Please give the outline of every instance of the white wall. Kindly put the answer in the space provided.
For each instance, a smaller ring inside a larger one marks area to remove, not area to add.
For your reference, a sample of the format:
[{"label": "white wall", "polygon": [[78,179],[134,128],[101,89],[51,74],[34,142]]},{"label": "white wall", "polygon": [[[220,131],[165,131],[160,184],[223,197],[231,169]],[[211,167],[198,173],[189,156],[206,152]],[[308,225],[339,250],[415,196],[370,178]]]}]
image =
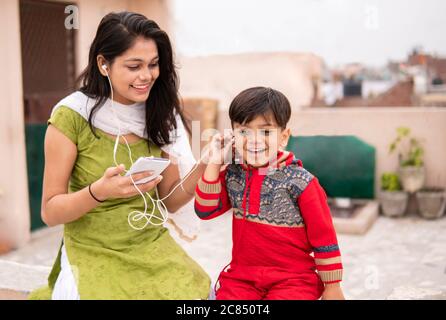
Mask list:
[{"label": "white wall", "polygon": [[4,62],[2,68],[2,77],[0,77],[0,108],[1,114],[0,123],[0,253],[13,247],[17,247],[23,244],[30,238],[30,218],[26,163],[24,119],[23,98],[21,52],[19,13],[19,0],[1,1],[0,20],[3,26],[8,26],[0,28],[0,61]]},{"label": "white wall", "polygon": [[273,53],[252,53],[195,57],[183,57],[179,58],[180,92],[183,97],[211,98],[219,100],[219,107],[224,110],[228,109],[231,101],[238,93],[247,88],[257,86],[265,86],[280,90],[287,96],[294,110],[310,105],[315,94],[315,84],[319,85],[323,69],[323,62],[318,56],[308,53],[286,52],[275,52]]}]

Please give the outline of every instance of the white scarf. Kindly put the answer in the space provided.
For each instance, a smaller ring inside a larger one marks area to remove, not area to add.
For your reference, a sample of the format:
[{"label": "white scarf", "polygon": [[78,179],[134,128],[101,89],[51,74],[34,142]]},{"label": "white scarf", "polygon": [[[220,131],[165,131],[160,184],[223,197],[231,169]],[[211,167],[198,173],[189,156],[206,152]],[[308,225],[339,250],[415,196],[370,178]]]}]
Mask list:
[{"label": "white scarf", "polygon": [[[120,134],[124,135],[132,133],[144,139],[148,139],[145,120],[145,102],[126,105],[113,101],[114,109],[112,110],[112,104],[110,99],[107,99],[105,103],[95,113],[92,120],[93,126],[105,132],[116,136],[119,132],[117,123],[114,117],[113,110],[119,119],[121,128]],[[196,162],[189,143],[188,136],[183,123],[179,114],[176,114],[177,129],[170,132],[171,144],[163,146],[162,150],[178,159],[178,163],[180,178],[183,178],[190,170]],[[174,214],[169,216],[169,221],[172,226],[166,225],[170,229],[174,229],[178,234],[181,239],[188,241],[194,240],[199,232],[200,220],[196,215],[194,211],[193,200],[191,201]],[[77,91],[58,102],[53,109],[51,116],[61,106],[65,106],[77,112],[87,121],[92,108],[97,100],[90,98],[80,91]]]}]

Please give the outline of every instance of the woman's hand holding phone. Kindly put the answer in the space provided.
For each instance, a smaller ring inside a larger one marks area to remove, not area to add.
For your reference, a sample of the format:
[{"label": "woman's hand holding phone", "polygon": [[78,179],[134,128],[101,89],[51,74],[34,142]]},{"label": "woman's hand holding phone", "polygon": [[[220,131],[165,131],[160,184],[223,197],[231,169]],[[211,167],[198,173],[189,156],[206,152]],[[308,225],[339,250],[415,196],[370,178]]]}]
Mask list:
[{"label": "woman's hand holding phone", "polygon": [[[92,193],[101,201],[109,199],[120,198],[129,198],[140,194],[132,182],[137,181],[151,176],[154,172],[148,171],[137,173],[132,175],[132,179],[130,176],[123,176],[120,174],[124,173],[125,169],[124,165],[119,165],[119,166],[107,168],[103,176],[98,180],[94,182],[91,186]],[[161,174],[159,177],[146,183],[139,184],[138,187],[142,193],[152,190],[162,179]]]}]

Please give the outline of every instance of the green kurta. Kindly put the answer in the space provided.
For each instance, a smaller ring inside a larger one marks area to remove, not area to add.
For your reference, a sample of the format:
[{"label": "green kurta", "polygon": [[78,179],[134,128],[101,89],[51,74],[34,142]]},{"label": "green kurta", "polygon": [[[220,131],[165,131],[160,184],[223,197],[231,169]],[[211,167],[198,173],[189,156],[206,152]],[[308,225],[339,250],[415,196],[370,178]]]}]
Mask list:
[{"label": "green kurta", "polygon": [[[138,231],[128,225],[128,214],[135,210],[144,211],[144,203],[140,195],[132,198],[107,200],[81,218],[64,226],[64,243],[73,273],[78,282],[78,289],[81,299],[206,299],[210,289],[210,279],[201,267],[185,253],[181,247],[174,241],[165,227],[148,225],[145,229]],[[61,106],[48,121],[62,132],[77,145],[78,155],[70,178],[69,192],[75,192],[87,186],[101,177],[107,167],[114,166],[113,155],[114,139],[97,129],[98,140],[92,133],[87,122],[81,115],[67,107]],[[61,250],[58,255],[48,279],[48,287],[38,289],[30,294],[30,299],[49,299],[60,270],[60,262]],[[160,156],[161,149],[152,143],[149,150],[146,140],[141,140],[130,144],[133,161],[142,156]],[[125,164],[126,168],[131,167],[126,144],[120,144],[117,151],[117,162]],[[152,209],[152,202],[148,199],[148,214]],[[155,194],[153,190],[150,195],[155,199]]]}]

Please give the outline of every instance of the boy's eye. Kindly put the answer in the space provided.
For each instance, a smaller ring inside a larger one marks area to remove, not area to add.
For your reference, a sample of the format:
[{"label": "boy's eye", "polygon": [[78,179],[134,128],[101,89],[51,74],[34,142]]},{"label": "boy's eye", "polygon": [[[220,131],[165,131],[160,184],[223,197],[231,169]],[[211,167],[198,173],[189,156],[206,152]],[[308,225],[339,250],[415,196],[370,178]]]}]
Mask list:
[{"label": "boy's eye", "polygon": [[240,129],[239,132],[239,134],[243,136],[247,136],[249,134],[248,130],[244,129]]},{"label": "boy's eye", "polygon": [[156,68],[158,66],[158,62],[156,62],[151,64],[148,66],[151,68]]},{"label": "boy's eye", "polygon": [[272,132],[271,130],[267,129],[260,129],[260,133],[265,136],[269,136]]},{"label": "boy's eye", "polygon": [[129,66],[127,67],[131,70],[136,70],[140,67],[138,66]]}]

